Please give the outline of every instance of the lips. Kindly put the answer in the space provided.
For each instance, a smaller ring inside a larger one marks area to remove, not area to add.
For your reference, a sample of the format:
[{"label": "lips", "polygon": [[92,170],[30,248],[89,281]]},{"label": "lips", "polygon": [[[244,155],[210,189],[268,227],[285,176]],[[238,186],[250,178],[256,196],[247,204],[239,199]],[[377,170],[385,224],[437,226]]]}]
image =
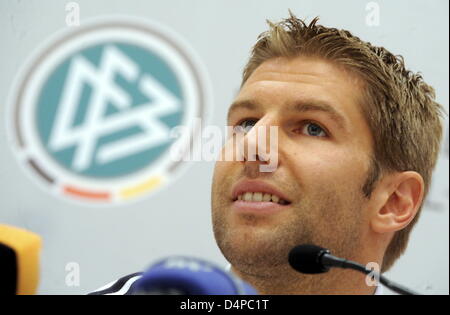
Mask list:
[{"label": "lips", "polygon": [[[271,200],[277,203],[281,200],[285,202],[286,204],[290,204],[291,202],[286,195],[271,185],[267,183],[262,181],[252,180],[243,180],[235,185],[232,191],[232,200],[235,201],[239,199],[238,196],[248,196],[248,193],[253,193],[252,200],[247,199],[247,201],[262,201],[262,200],[258,200],[259,196],[255,199],[255,193],[262,193],[262,199],[265,196],[270,195],[279,199],[277,200]],[[263,200],[268,201],[270,200]],[[245,200],[245,198],[242,199]]]},{"label": "lips", "polygon": [[283,210],[289,206],[291,202],[285,194],[266,182],[253,180],[243,180],[236,184],[232,191],[232,195],[231,198],[233,202],[233,209],[239,212],[255,212],[259,214],[268,214]]}]

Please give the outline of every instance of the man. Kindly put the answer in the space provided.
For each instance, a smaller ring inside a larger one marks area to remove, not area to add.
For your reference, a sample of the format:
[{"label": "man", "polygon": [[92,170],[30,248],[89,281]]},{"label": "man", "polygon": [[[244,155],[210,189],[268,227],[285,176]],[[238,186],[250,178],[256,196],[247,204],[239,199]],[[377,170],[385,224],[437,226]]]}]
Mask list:
[{"label": "man", "polygon": [[[228,125],[246,127],[245,147],[258,145],[251,134],[256,127],[278,126],[278,164],[275,172],[259,172],[259,166],[268,162],[266,158],[244,155],[243,161],[218,162],[215,169],[212,191],[212,213],[215,236],[219,247],[237,275],[256,287],[261,294],[372,294],[375,288],[366,285],[364,276],[352,271],[334,270],[322,275],[302,275],[290,268],[287,259],[289,251],[298,244],[311,243],[328,248],[336,255],[365,264],[372,262],[378,263],[383,271],[388,270],[405,249],[411,229],[417,221],[438,155],[442,132],[440,117],[442,108],[434,99],[434,90],[424,83],[421,77],[405,69],[402,58],[396,57],[382,47],[374,47],[345,31],[316,25],[317,18],[308,25],[292,15],[278,24],[270,24],[270,30],[259,37],[245,70],[240,92],[229,110]],[[266,196],[266,202],[261,202],[261,196]]]},{"label": "man", "polygon": [[[366,285],[364,276],[352,271],[336,269],[322,275],[303,275],[290,268],[287,259],[289,251],[297,245],[308,243],[327,247],[333,254],[364,264],[371,262],[380,265],[382,271],[388,270],[405,250],[411,230],[418,219],[424,198],[428,191],[442,136],[442,107],[435,100],[434,90],[423,81],[421,76],[406,70],[402,59],[384,49],[362,41],[347,31],[317,25],[317,17],[308,25],[291,14],[289,18],[277,24],[270,23],[270,30],[260,35],[244,71],[240,92],[229,109],[228,125],[240,127],[241,133],[232,133],[222,150],[232,150],[238,141],[244,142],[243,159],[218,161],[215,168],[212,187],[212,215],[214,234],[220,250],[229,262],[234,273],[252,285],[262,294],[374,294],[375,287]],[[256,130],[278,127],[276,166],[271,172],[261,171],[261,166],[268,165],[274,157],[261,154],[258,145],[272,142],[269,136],[261,142]],[[115,283],[116,291],[127,291]],[[136,274],[121,280],[135,279]]]}]

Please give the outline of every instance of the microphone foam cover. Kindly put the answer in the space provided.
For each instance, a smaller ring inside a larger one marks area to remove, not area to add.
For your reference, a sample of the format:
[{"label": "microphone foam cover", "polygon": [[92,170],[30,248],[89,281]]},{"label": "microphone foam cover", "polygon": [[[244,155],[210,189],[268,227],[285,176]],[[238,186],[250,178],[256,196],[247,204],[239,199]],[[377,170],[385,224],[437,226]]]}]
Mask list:
[{"label": "microphone foam cover", "polygon": [[41,246],[41,238],[36,234],[23,229],[11,226],[0,224],[0,292],[6,292],[10,294],[26,295],[35,294],[37,290],[39,279],[39,258]]},{"label": "microphone foam cover", "polygon": [[131,289],[131,294],[144,295],[149,294],[162,295],[160,294],[185,295],[257,295],[256,290],[249,285],[213,264],[204,260],[196,258],[180,256],[173,256],[162,260],[150,267],[148,271],[144,273],[142,277],[134,283]]},{"label": "microphone foam cover", "polygon": [[289,253],[288,261],[291,267],[295,270],[302,273],[309,274],[317,274],[326,272],[330,269],[322,265],[320,261],[322,254],[327,253],[327,250],[321,247],[314,245],[309,244],[305,244],[294,247]]}]

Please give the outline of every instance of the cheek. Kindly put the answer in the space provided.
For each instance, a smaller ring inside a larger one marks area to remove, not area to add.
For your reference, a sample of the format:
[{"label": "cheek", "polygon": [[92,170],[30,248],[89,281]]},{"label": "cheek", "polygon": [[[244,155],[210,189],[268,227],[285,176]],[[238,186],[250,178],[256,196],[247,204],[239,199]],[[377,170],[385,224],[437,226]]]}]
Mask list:
[{"label": "cheek", "polygon": [[213,189],[213,197],[217,198],[217,195],[221,193],[221,188],[223,187],[222,183],[225,176],[224,175],[226,172],[226,166],[224,162],[218,161],[217,161],[214,168],[213,179],[212,187]]},{"label": "cheek", "polygon": [[222,176],[224,172],[231,167],[232,167],[234,155],[233,154],[233,142],[228,139],[217,157],[217,163],[216,161],[214,172]]},{"label": "cheek", "polygon": [[310,190],[311,188],[315,190],[319,189],[325,191],[330,189],[337,190],[345,190],[351,187],[355,188],[355,183],[360,184],[361,179],[365,173],[365,162],[353,152],[344,151],[336,149],[326,149],[309,154],[297,152],[291,154],[292,158],[288,161],[289,166],[293,171],[296,178],[304,190]]},{"label": "cheek", "polygon": [[218,161],[216,163],[214,169],[212,183],[212,198],[218,200],[222,199],[227,196],[231,194],[230,188],[233,182],[234,176],[231,174],[235,174],[235,167],[236,162],[224,161]]}]

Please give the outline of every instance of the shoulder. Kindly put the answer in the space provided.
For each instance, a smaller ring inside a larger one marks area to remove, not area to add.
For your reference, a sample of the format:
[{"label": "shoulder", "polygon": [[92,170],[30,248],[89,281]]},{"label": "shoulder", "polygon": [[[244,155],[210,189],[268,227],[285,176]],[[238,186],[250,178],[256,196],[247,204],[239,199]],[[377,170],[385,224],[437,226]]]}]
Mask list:
[{"label": "shoulder", "polygon": [[108,284],[88,294],[89,295],[125,295],[129,294],[130,289],[133,283],[141,277],[143,273],[141,271],[136,273],[130,274],[120,278],[119,279]]}]

